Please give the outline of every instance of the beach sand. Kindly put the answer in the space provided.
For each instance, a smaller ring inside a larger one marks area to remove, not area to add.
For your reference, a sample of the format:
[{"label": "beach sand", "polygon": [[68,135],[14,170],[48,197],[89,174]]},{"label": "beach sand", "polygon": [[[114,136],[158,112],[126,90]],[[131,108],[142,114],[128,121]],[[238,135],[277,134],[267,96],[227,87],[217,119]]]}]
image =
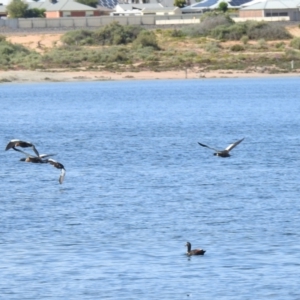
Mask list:
[{"label": "beach sand", "polygon": [[74,72],[67,70],[43,71],[38,70],[34,71],[27,71],[22,70],[18,71],[0,71],[0,82],[28,83],[39,82],[72,82],[95,81],[122,80],[166,80],[171,79],[175,80],[184,79],[195,79],[218,78],[244,78],[267,77],[300,77],[300,72],[295,72],[280,74],[270,74],[262,72],[249,72],[222,70],[201,73],[190,70],[165,71],[163,72],[143,71],[137,72],[123,72],[93,71],[74,71]]}]

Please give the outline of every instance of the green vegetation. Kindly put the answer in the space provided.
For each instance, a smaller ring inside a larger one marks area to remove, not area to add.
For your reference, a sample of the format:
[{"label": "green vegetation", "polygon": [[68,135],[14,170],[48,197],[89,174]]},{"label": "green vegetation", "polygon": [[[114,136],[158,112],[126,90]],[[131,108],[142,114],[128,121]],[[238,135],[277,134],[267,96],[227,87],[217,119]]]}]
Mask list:
[{"label": "green vegetation", "polygon": [[231,51],[237,52],[240,51],[244,51],[245,49],[242,45],[238,44],[234,44],[236,45],[231,46],[230,50],[231,48]]},{"label": "green vegetation", "polygon": [[296,37],[298,38],[293,38],[291,42],[290,41],[290,46],[296,49],[300,50],[300,37]]},{"label": "green vegetation", "polygon": [[133,42],[133,47],[137,48],[150,47],[151,47],[156,50],[160,50],[160,48],[158,45],[155,33],[151,31],[141,31]]},{"label": "green vegetation", "polygon": [[219,3],[218,9],[221,11],[225,13],[228,9],[228,3],[226,2],[223,2]]},{"label": "green vegetation", "polygon": [[32,9],[28,9],[28,4],[24,2],[21,0],[14,0],[6,7],[9,17],[12,18],[34,18],[36,17],[41,18],[45,17],[44,12],[45,14],[45,9],[40,9],[36,8]]},{"label": "green vegetation", "polygon": [[23,18],[26,16],[26,12],[28,8],[28,4],[24,2],[21,0],[14,0],[6,7],[9,17],[12,18]]},{"label": "green vegetation", "polygon": [[34,8],[32,9],[28,9],[26,12],[26,13],[25,17],[28,18],[44,18],[45,16],[45,11],[47,10],[43,9]]},{"label": "green vegetation", "polygon": [[248,36],[243,35],[240,40],[245,46],[249,41],[249,40]]},{"label": "green vegetation", "polygon": [[241,70],[249,70],[262,67],[270,72],[285,72],[290,69],[290,61],[294,60],[294,70],[300,67],[300,38],[292,38],[283,26],[271,23],[257,22],[234,23],[232,19],[226,14],[218,12],[204,14],[201,24],[183,27],[179,29],[165,29],[147,30],[139,26],[122,26],[115,22],[94,31],[85,29],[70,31],[63,35],[61,39],[61,45],[56,44],[50,49],[43,49],[43,53],[37,53],[17,44],[10,44],[4,36],[0,36],[0,69],[51,69],[55,68],[96,70],[131,71],[149,70],[160,71],[190,68],[205,70],[230,69]]},{"label": "green vegetation", "polygon": [[177,7],[181,8],[185,6],[186,5],[186,1],[184,0],[174,0],[174,6]]},{"label": "green vegetation", "polygon": [[76,0],[76,2],[89,6],[96,8],[98,4],[98,0]]},{"label": "green vegetation", "polygon": [[124,45],[133,42],[138,36],[140,32],[144,30],[142,27],[138,26],[129,25],[123,26],[116,22],[112,22],[112,23],[96,31],[84,30],[85,29],[79,30],[71,31],[67,33],[63,36],[62,41],[65,45],[78,45],[82,46],[87,45]]},{"label": "green vegetation", "polygon": [[7,42],[5,36],[0,36],[0,69],[15,69],[19,68],[24,69],[31,69],[36,62],[40,60],[39,54],[33,51],[28,50],[27,48],[23,46],[18,44],[14,44]]},{"label": "green vegetation", "polygon": [[235,23],[233,21],[228,15],[224,14],[217,15],[204,18],[202,22],[198,25],[189,26],[183,29],[183,32],[188,36],[194,37],[201,36],[209,36],[216,39],[223,40],[240,40],[244,36],[251,40],[255,40],[263,38],[266,40],[285,39],[290,39],[291,36],[281,24],[275,23],[260,22],[254,21],[250,21]]}]

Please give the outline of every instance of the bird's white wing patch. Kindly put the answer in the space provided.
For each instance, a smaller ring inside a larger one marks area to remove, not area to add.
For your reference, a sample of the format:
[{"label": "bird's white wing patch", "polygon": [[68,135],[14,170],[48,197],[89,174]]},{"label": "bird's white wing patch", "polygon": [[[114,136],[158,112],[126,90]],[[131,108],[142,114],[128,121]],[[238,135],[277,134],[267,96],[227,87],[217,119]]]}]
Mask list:
[{"label": "bird's white wing patch", "polygon": [[59,179],[59,183],[62,184],[63,183],[66,172],[65,169],[62,169]]},{"label": "bird's white wing patch", "polygon": [[47,157],[57,155],[55,154],[40,154],[40,158],[46,158]]},{"label": "bird's white wing patch", "polygon": [[225,150],[230,151],[240,143],[244,140],[244,138],[236,142],[229,145]]}]

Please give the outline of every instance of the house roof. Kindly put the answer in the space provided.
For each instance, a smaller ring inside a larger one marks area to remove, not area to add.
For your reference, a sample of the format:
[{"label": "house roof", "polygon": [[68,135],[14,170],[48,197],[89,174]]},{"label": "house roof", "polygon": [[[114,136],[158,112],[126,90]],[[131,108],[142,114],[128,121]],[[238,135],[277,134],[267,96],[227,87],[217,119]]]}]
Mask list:
[{"label": "house roof", "polygon": [[99,7],[100,6],[105,7],[111,9],[112,9],[118,4],[118,0],[98,0]]},{"label": "house roof", "polygon": [[257,2],[255,1],[251,6],[251,2],[250,4],[246,6],[241,8],[241,10],[255,10],[274,9],[292,9],[299,8],[300,4],[300,0],[266,0],[264,1]]},{"label": "house roof", "polygon": [[221,2],[225,2],[227,3],[229,8],[239,8],[244,4],[249,2],[252,0],[203,0],[203,1],[195,3],[189,6],[187,6],[183,8],[182,9],[183,12],[191,11],[201,11],[207,9],[214,9],[218,7]]},{"label": "house roof", "polygon": [[106,6],[97,5],[97,10],[107,12],[111,12],[114,10],[111,8],[109,8]]},{"label": "house roof", "polygon": [[147,3],[145,4],[119,4],[115,7],[116,9],[125,11],[137,9],[140,10],[142,10],[146,8],[153,9],[159,9],[164,7],[161,4],[157,3]]},{"label": "house roof", "polygon": [[247,3],[251,2],[251,0],[228,0],[228,7],[235,8],[239,8],[246,4],[249,4]]},{"label": "house roof", "polygon": [[206,8],[209,8],[215,6],[216,6],[219,1],[220,0],[203,0],[203,1],[195,3],[189,7],[198,8],[196,9],[200,8],[202,9]]},{"label": "house roof", "polygon": [[181,9],[177,7],[168,7],[152,8],[147,7],[142,10],[144,14],[145,13],[149,13],[164,12],[172,12],[178,10],[182,11],[181,10]]},{"label": "house roof", "polygon": [[28,2],[29,6],[29,8],[37,8],[42,9],[42,8],[49,12],[50,11],[95,11],[96,9],[92,7],[79,3],[73,0],[57,0],[59,1],[53,3],[49,0],[45,0],[44,2]]}]

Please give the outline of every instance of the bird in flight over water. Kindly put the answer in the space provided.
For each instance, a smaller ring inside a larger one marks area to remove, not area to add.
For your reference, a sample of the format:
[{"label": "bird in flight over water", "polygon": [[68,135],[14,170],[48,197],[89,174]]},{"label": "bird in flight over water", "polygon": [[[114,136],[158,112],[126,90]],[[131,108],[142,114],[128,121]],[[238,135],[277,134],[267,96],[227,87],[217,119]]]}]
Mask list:
[{"label": "bird in flight over water", "polygon": [[[10,149],[12,149],[18,152],[25,154],[26,156],[25,158],[21,158],[20,161],[30,162],[35,163],[45,163],[44,159],[51,156],[56,155],[54,154],[39,154],[38,150],[36,149],[35,145],[30,142],[21,141],[21,140],[14,139],[9,142],[6,147],[5,150],[6,151]],[[32,148],[35,154],[36,155],[31,154],[17,148],[16,147],[26,148],[28,147]]]},{"label": "bird in flight over water", "polygon": [[230,151],[244,140],[244,138],[243,138],[231,144],[228,147],[223,150],[219,150],[215,148],[208,146],[199,142],[198,143],[200,146],[208,148],[215,151],[214,155],[216,156],[225,157],[230,157]]},{"label": "bird in flight over water", "polygon": [[[26,155],[26,157],[20,159],[20,161],[22,161],[34,163],[48,163],[59,169],[61,169],[61,173],[59,179],[59,183],[61,184],[63,183],[66,171],[63,165],[60,163],[52,159],[47,158],[56,154],[39,154],[39,153],[36,148],[31,142],[27,142],[16,139],[14,139],[9,142],[6,147],[5,150],[6,151],[10,149],[20,152]],[[15,147],[27,148],[29,147],[33,149],[33,150],[35,154],[36,155],[30,154]]]},{"label": "bird in flight over water", "polygon": [[28,147],[32,148],[35,153],[37,157],[39,157],[39,153],[35,147],[31,142],[27,142],[16,139],[10,140],[6,147],[5,150],[6,151],[12,148],[13,149],[16,151],[22,152],[25,153],[15,147],[28,148]]},{"label": "bird in flight over water", "polygon": [[61,169],[61,173],[59,179],[59,183],[61,184],[63,183],[66,171],[63,165],[60,163],[52,159],[47,159],[46,162],[47,162],[54,166],[55,168],[60,169]]}]

